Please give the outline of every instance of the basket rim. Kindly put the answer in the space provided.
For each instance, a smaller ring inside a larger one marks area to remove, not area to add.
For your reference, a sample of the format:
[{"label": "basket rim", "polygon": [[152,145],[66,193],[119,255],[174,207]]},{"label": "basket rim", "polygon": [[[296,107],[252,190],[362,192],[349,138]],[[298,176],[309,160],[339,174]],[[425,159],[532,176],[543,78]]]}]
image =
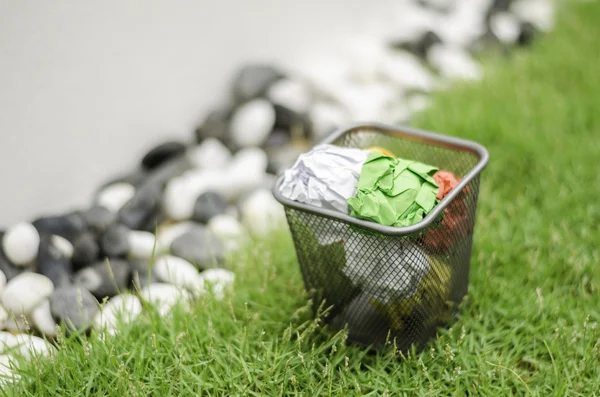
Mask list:
[{"label": "basket rim", "polygon": [[424,219],[413,225],[401,227],[384,226],[375,222],[356,218],[338,211],[321,208],[298,202],[283,197],[280,191],[280,186],[284,178],[283,173],[278,177],[273,187],[272,192],[275,199],[284,206],[305,212],[312,213],[327,218],[339,221],[373,231],[388,236],[405,236],[419,232],[429,227],[442,211],[446,208],[471,180],[479,174],[486,166],[489,160],[489,154],[486,148],[482,145],[473,141],[409,127],[405,126],[395,126],[378,123],[358,123],[339,129],[317,144],[330,144],[344,135],[367,129],[390,136],[417,141],[454,150],[468,152],[477,156],[479,160],[475,166],[466,174],[455,188],[445,197],[439,203]]}]

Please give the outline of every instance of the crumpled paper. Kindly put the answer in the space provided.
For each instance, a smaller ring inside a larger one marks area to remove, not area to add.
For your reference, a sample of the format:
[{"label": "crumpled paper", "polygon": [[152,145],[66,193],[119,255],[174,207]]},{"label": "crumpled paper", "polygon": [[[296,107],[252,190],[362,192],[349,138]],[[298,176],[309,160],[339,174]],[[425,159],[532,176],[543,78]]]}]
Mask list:
[{"label": "crumpled paper", "polygon": [[452,273],[448,264],[438,259],[429,257],[430,270],[419,285],[416,293],[405,299],[395,301],[390,303],[380,300],[375,297],[371,298],[370,302],[374,309],[382,315],[386,317],[393,329],[398,330],[402,330],[406,325],[406,320],[411,314],[415,308],[420,307],[426,312],[430,314],[430,317],[423,320],[425,326],[434,326],[444,322],[449,314],[451,306],[448,301],[450,293]]},{"label": "crumpled paper", "polygon": [[456,177],[451,171],[440,170],[433,175],[434,180],[438,183],[439,189],[436,198],[440,200],[444,198],[451,190],[457,186],[461,179],[462,178]]},{"label": "crumpled paper", "polygon": [[[344,244],[346,255],[346,266],[342,270],[347,277],[365,293],[385,304],[390,304],[400,300],[409,298],[415,294],[421,281],[430,271],[429,261],[425,253],[413,243],[407,240],[390,239],[378,236],[365,235],[361,237],[361,244]],[[365,247],[370,247],[366,251]]]},{"label": "crumpled paper", "polygon": [[364,164],[371,152],[367,150],[348,148],[343,148],[328,144],[323,144],[315,147],[309,152],[300,156],[292,168],[285,171],[283,181],[280,187],[281,195],[291,200],[322,208],[336,210],[348,214],[347,200],[355,195],[357,183]]},{"label": "crumpled paper", "polygon": [[[423,241],[428,250],[438,253],[443,253],[452,247],[453,244],[465,235],[472,232],[473,223],[467,205],[466,198],[470,190],[468,184],[444,210],[443,217],[439,225],[429,228],[423,237]],[[462,179],[450,171],[440,170],[434,176],[440,187],[437,196],[442,199],[454,189]]]},{"label": "crumpled paper", "polygon": [[[375,234],[365,233],[357,230],[346,224],[337,222],[326,225],[321,224],[306,226],[307,230],[303,232],[303,236],[314,236],[315,241],[310,243],[319,248],[310,247],[311,250],[321,250],[315,259],[331,265],[330,261],[335,261],[335,270],[343,273],[348,282],[339,289],[349,289],[349,283],[371,296],[382,302],[389,303],[408,298],[416,293],[418,287],[424,277],[429,273],[430,269],[428,258],[424,251],[410,240],[389,238]],[[324,280],[324,285],[332,289],[332,280]],[[329,251],[332,247],[336,247],[336,252]],[[325,254],[329,258],[322,258]]]},{"label": "crumpled paper", "polygon": [[401,159],[395,159],[378,152],[372,152],[362,168],[357,186],[357,194],[348,200],[348,204],[351,209],[351,215],[360,218],[376,222],[383,225],[399,227],[412,225],[421,221],[439,202],[436,196],[439,188],[433,176],[437,169],[436,167],[413,161]]}]

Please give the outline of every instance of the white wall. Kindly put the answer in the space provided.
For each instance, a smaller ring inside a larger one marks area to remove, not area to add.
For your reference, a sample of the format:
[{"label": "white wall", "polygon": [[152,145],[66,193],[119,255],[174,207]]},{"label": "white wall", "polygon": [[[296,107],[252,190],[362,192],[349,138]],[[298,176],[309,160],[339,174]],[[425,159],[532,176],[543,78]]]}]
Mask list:
[{"label": "white wall", "polygon": [[105,179],[135,165],[145,150],[163,138],[172,137],[191,138],[194,127],[208,109],[222,98],[233,69],[247,60],[286,60],[290,63],[307,53],[330,46],[338,39],[361,29],[367,19],[375,22],[394,1],[342,0],[315,1],[309,0],[198,0],[160,1],[0,0],[0,227],[45,213],[62,211],[87,204],[95,187]]}]

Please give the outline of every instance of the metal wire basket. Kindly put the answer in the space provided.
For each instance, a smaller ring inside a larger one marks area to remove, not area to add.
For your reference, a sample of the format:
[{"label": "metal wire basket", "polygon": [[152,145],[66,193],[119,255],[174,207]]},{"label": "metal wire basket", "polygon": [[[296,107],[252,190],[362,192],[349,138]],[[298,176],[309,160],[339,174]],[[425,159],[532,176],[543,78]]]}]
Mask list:
[{"label": "metal wire basket", "polygon": [[315,310],[323,301],[331,308],[324,320],[334,327],[348,327],[348,341],[378,348],[394,341],[398,350],[406,350],[414,344],[421,346],[434,336],[438,327],[448,325],[456,311],[456,307],[467,293],[471,252],[481,171],[487,164],[489,155],[484,147],[474,142],[408,128],[393,127],[379,124],[361,124],[336,132],[323,142],[343,147],[364,148],[375,146],[383,148],[404,159],[412,159],[450,171],[463,179],[420,223],[406,227],[390,227],[352,217],[343,213],[311,206],[283,198],[279,188],[284,176],[278,179],[273,190],[275,198],[284,206],[306,288],[314,297]]}]

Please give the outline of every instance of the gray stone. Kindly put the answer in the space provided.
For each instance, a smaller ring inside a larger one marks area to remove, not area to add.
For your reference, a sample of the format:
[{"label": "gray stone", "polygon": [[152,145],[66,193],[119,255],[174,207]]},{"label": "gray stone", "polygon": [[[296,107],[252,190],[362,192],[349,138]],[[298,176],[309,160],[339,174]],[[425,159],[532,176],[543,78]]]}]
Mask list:
[{"label": "gray stone", "polygon": [[146,170],[136,170],[128,174],[121,175],[111,179],[100,186],[96,193],[96,194],[101,191],[105,188],[111,185],[118,183],[127,183],[133,185],[136,189],[145,182],[149,174]]},{"label": "gray stone", "polygon": [[33,226],[41,233],[52,234],[58,235],[65,238],[71,242],[84,232],[86,228],[83,218],[80,212],[72,212],[67,214],[61,215],[40,217],[32,222]]},{"label": "gray stone", "polygon": [[114,224],[107,229],[105,233],[101,236],[100,241],[101,250],[104,255],[110,258],[124,257],[129,251],[129,230],[126,226],[119,224]]},{"label": "gray stone", "polygon": [[228,126],[232,111],[232,107],[223,107],[212,111],[208,114],[201,125],[196,129],[195,134],[196,140],[199,144],[208,138],[215,138],[220,140],[226,144],[228,144]]},{"label": "gray stone", "polygon": [[291,145],[286,145],[279,147],[273,147],[265,149],[269,160],[267,172],[274,175],[278,175],[287,169],[292,167],[298,158],[302,151]]},{"label": "gray stone", "polygon": [[94,317],[99,309],[98,302],[88,290],[81,286],[70,285],[61,287],[55,290],[49,299],[50,303],[50,310],[52,315],[57,322],[64,322],[68,330],[73,331],[85,331],[90,329]]},{"label": "gray stone", "polygon": [[85,224],[87,228],[91,231],[96,234],[101,234],[105,232],[107,228],[116,222],[117,218],[115,213],[102,206],[94,206],[86,211],[82,212],[82,216]]},{"label": "gray stone", "polygon": [[203,269],[218,267],[222,261],[224,254],[224,247],[220,239],[206,228],[198,226],[183,234],[174,240],[171,245],[171,253],[176,256],[180,257],[197,266],[198,268]]},{"label": "gray stone", "polygon": [[187,147],[183,143],[176,141],[168,141],[154,147],[147,152],[142,159],[141,164],[144,169],[151,170],[161,165],[167,161],[184,153]]},{"label": "gray stone", "polygon": [[180,175],[194,166],[190,159],[186,156],[181,156],[168,160],[155,169],[150,172],[144,184],[139,187],[140,188],[147,186],[155,186],[161,189],[163,189],[169,180]]},{"label": "gray stone", "polygon": [[202,223],[206,223],[213,217],[225,213],[228,207],[227,202],[223,196],[215,192],[208,191],[201,194],[197,199],[194,208],[193,220]]},{"label": "gray stone", "polygon": [[[26,271],[36,271],[35,266],[35,262],[28,267],[20,267],[13,264],[5,255],[0,244],[0,269],[4,274],[8,282],[13,278]],[[0,241],[2,240],[4,233],[3,231],[0,231]]]},{"label": "gray stone", "polygon": [[264,95],[270,86],[276,81],[283,77],[281,73],[273,67],[268,65],[255,64],[251,64],[243,67],[238,70],[234,78],[232,86],[235,99],[239,102],[244,102],[260,96]]},{"label": "gray stone", "polygon": [[264,145],[265,148],[278,148],[288,144],[291,139],[290,131],[286,129],[274,129],[271,133]]},{"label": "gray stone", "polygon": [[528,45],[531,43],[538,33],[538,29],[530,22],[525,22],[521,24],[520,29],[521,31],[518,37],[517,42],[519,45],[524,46]]},{"label": "gray stone", "polygon": [[55,287],[59,287],[70,284],[72,273],[72,266],[71,261],[53,244],[52,235],[42,234],[41,236],[39,250],[37,260],[37,268],[39,272],[47,277],[51,280]]},{"label": "gray stone", "polygon": [[124,225],[133,230],[146,230],[153,231],[157,224],[160,220],[159,216],[161,207],[162,191],[162,186],[151,183],[146,183],[138,189],[132,199],[121,208],[118,213],[119,221]]},{"label": "gray stone", "polygon": [[81,233],[77,238],[73,240],[73,251],[72,262],[76,269],[87,266],[99,258],[100,250],[99,246],[94,235],[89,232]]},{"label": "gray stone", "polygon": [[442,41],[438,35],[434,31],[427,30],[419,37],[416,40],[408,42],[401,41],[392,43],[395,48],[406,50],[412,53],[418,57],[424,59],[426,59],[428,51],[433,45],[441,43]]},{"label": "gray stone", "polygon": [[130,259],[129,262],[132,272],[132,285],[134,289],[139,290],[143,289],[148,285],[158,282],[158,279],[155,275],[151,270],[149,266],[149,261],[141,259]]},{"label": "gray stone", "polygon": [[76,273],[74,279],[75,284],[81,285],[90,291],[97,299],[101,300],[106,297],[112,297],[127,289],[130,280],[131,270],[129,262],[121,259],[113,259],[111,260],[101,261],[96,263],[91,266],[81,270]]},{"label": "gray stone", "polygon": [[290,109],[280,105],[274,105],[275,113],[275,122],[274,129],[284,130],[288,131],[293,140],[304,140],[309,139],[312,135],[311,123],[308,115],[298,113]]}]

